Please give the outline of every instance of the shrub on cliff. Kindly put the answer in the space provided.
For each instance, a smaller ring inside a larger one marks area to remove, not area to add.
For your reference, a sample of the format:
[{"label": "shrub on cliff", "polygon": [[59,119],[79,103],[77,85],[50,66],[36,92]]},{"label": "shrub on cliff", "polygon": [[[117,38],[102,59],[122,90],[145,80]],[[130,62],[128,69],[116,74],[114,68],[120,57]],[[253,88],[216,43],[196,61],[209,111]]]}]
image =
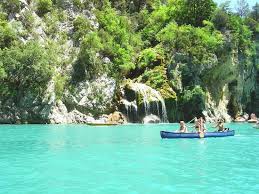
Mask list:
[{"label": "shrub on cliff", "polygon": [[1,2],[5,11],[8,13],[15,13],[19,12],[21,8],[20,5],[21,7],[20,2],[20,0],[2,0],[2,2]]},{"label": "shrub on cliff", "polygon": [[10,47],[15,39],[17,38],[15,31],[13,30],[10,24],[3,20],[0,20],[0,49],[2,49],[6,47]]},{"label": "shrub on cliff", "polygon": [[37,0],[37,13],[41,16],[42,16],[47,13],[51,11],[53,4],[52,0]]},{"label": "shrub on cliff", "polygon": [[201,116],[202,114],[202,112],[205,108],[205,93],[201,87],[199,86],[195,86],[193,89],[189,90],[190,89],[185,90],[180,100],[181,107],[184,114],[184,118],[185,120],[189,120],[195,117],[196,116]]},{"label": "shrub on cliff", "polygon": [[42,91],[46,86],[47,82],[51,79],[53,73],[53,69],[52,62],[54,62],[51,51],[49,52],[46,48],[42,48],[38,43],[34,42],[29,42],[26,44],[8,48],[0,50],[0,69],[2,76],[0,77],[1,85],[0,92],[1,96],[10,95],[17,98],[29,89],[33,92],[38,93]]},{"label": "shrub on cliff", "polygon": [[84,15],[80,15],[73,21],[73,25],[74,31],[73,37],[75,41],[79,41],[79,40],[84,38],[84,36],[88,34],[90,32],[91,28],[89,21]]},{"label": "shrub on cliff", "polygon": [[105,66],[103,64],[101,60],[100,51],[102,50],[103,46],[99,37],[97,33],[93,32],[85,36],[81,43],[80,50],[77,61],[74,65],[74,69],[73,80],[78,81],[82,81],[87,79],[91,79],[95,78],[102,73],[106,72]]},{"label": "shrub on cliff", "polygon": [[113,64],[112,69],[113,72],[117,72],[120,74],[125,75],[135,68],[135,61],[137,53],[140,49],[142,42],[139,33],[134,33],[130,22],[126,16],[119,15],[115,9],[111,7],[111,4],[105,0],[103,10],[100,10],[96,13],[98,21],[100,25],[99,36],[102,41],[104,46],[103,51],[103,55],[109,57],[112,61]]}]

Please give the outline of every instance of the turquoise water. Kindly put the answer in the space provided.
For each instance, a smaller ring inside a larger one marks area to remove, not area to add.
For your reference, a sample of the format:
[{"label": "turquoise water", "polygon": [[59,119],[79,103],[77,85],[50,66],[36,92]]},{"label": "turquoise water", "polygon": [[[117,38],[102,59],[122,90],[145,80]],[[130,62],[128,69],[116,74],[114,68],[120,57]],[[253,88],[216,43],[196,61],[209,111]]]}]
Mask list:
[{"label": "turquoise water", "polygon": [[162,140],[159,135],[159,130],[169,130],[175,128],[176,124],[163,124],[159,125],[132,125],[109,127],[90,127],[82,125],[4,125],[0,126],[0,193],[43,194],[49,193],[54,194],[64,193],[69,194],[87,193],[92,194],[131,194],[200,193],[226,194],[231,193],[259,193],[259,130],[254,128],[249,124],[230,124],[231,128],[236,129],[236,136],[232,137],[203,139],[184,139]]}]

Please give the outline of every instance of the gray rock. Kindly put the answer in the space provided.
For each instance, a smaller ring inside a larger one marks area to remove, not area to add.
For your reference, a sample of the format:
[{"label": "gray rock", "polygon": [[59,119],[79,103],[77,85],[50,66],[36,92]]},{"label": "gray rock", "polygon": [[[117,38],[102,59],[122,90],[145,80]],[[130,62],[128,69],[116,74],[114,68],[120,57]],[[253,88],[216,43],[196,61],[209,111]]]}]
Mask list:
[{"label": "gray rock", "polygon": [[90,113],[95,115],[100,114],[104,114],[108,112],[112,109],[113,109],[113,102],[116,90],[116,84],[115,80],[106,76],[103,76],[99,78],[92,81],[87,81],[77,84],[73,92],[67,90],[65,91],[64,100],[65,104],[69,107],[72,107],[72,109],[76,109],[85,114]]},{"label": "gray rock", "polygon": [[157,116],[152,114],[150,115],[149,115],[145,117],[144,116],[143,122],[144,124],[151,123],[160,123],[160,118]]},{"label": "gray rock", "polygon": [[69,118],[70,118],[72,123],[81,123],[81,124],[93,122],[96,120],[91,116],[86,115],[76,110],[73,110],[73,111],[69,113]]}]

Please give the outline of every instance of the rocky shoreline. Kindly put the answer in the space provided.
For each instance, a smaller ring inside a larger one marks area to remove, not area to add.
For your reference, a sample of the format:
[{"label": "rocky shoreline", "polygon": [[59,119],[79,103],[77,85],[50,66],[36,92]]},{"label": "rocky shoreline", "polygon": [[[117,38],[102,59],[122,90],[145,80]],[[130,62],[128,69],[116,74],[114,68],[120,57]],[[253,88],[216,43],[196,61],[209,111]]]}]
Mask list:
[{"label": "rocky shoreline", "polygon": [[[0,102],[1,106],[0,111],[0,124],[21,124],[25,123],[50,124],[67,124],[76,123],[80,124],[91,123],[105,123],[109,122],[118,123],[125,123],[129,122],[142,123],[153,123],[168,122],[167,118],[167,112],[173,111],[161,103],[164,103],[163,99],[157,91],[143,84],[135,83],[131,82],[130,86],[123,84],[120,88],[119,97],[115,95],[117,93],[114,80],[106,77],[102,77],[89,83],[89,82],[80,83],[73,92],[66,90],[63,101],[55,98],[54,87],[52,83],[50,83],[43,98],[38,97],[34,98],[29,93],[17,104],[10,101]],[[228,100],[225,98],[217,105],[208,97],[206,107],[201,114],[205,117],[207,121],[211,122],[220,117],[228,121],[232,120],[231,116],[227,113],[227,108]],[[102,97],[101,100],[96,98],[97,94]],[[175,120],[170,120],[169,122],[179,122],[176,118]],[[133,88],[140,85],[143,88]],[[98,89],[95,88],[98,84]]]}]

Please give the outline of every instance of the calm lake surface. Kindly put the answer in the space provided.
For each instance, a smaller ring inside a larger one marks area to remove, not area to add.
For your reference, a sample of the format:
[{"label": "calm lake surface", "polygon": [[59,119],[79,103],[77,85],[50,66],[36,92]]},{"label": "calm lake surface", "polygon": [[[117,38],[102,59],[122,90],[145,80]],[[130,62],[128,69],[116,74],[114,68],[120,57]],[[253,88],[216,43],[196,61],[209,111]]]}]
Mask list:
[{"label": "calm lake surface", "polygon": [[232,193],[259,194],[259,129],[252,128],[252,124],[227,124],[231,128],[236,130],[236,135],[232,137],[203,139],[181,139],[161,140],[159,130],[171,130],[178,128],[178,124],[161,124],[159,125],[130,125],[110,127],[90,127],[83,125],[0,125],[0,193],[36,194],[62,194],[79,194],[83,193],[96,194],[130,194],[197,193],[227,194]]}]

